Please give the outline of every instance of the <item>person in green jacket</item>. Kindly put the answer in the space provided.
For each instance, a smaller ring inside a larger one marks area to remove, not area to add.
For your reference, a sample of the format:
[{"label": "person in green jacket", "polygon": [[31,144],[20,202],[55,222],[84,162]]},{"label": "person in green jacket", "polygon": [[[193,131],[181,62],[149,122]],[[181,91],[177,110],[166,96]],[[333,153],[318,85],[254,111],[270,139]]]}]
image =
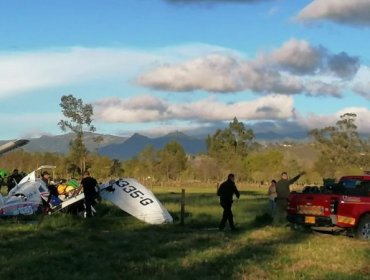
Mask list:
[{"label": "person in green jacket", "polygon": [[286,217],[287,199],[290,193],[290,185],[297,181],[300,177],[301,176],[305,174],[305,172],[301,172],[296,176],[291,179],[288,179],[288,175],[286,171],[281,174],[281,178],[276,184],[276,195],[277,193],[276,202],[276,212],[274,218],[274,224],[278,225],[283,223],[286,222]]}]

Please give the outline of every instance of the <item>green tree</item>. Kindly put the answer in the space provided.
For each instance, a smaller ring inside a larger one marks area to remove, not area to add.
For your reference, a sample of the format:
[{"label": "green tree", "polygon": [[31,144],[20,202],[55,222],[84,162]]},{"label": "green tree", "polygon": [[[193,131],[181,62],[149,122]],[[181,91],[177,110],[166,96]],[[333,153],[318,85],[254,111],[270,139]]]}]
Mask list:
[{"label": "green tree", "polygon": [[157,170],[156,170],[158,163],[158,153],[152,145],[148,145],[137,155],[124,163],[125,174],[126,173],[131,176],[138,178],[144,181],[148,180],[152,181],[156,179]]},{"label": "green tree", "polygon": [[247,129],[243,123],[238,121],[236,117],[229,123],[229,127],[222,130],[218,129],[214,135],[208,136],[207,141],[207,145],[208,153],[213,156],[218,155],[223,155],[232,153],[237,154],[244,156],[248,154],[250,147],[254,138],[254,134],[252,129]]},{"label": "green tree", "polygon": [[92,173],[94,177],[98,178],[101,180],[105,180],[111,177],[111,169],[112,161],[110,158],[103,156],[99,156],[95,154],[90,154],[87,159],[87,163],[86,165],[91,173]]},{"label": "green tree", "polygon": [[122,163],[117,159],[113,159],[111,163],[110,171],[110,175],[114,177],[121,177],[123,175],[124,171],[124,169],[122,167]]},{"label": "green tree", "polygon": [[321,154],[316,165],[316,169],[323,177],[335,177],[336,170],[351,167],[355,167],[359,170],[363,169],[367,163],[365,159],[367,154],[368,144],[366,140],[362,139],[357,131],[357,127],[355,123],[356,118],[356,114],[350,113],[346,113],[340,117],[335,126],[330,126],[320,129],[313,129],[308,133],[314,138],[316,147],[320,150]]},{"label": "green tree", "polygon": [[152,145],[148,145],[140,152],[138,156],[138,160],[140,164],[139,170],[141,175],[144,180],[155,180],[156,166],[157,168],[158,162],[158,153],[156,150]]},{"label": "green tree", "polygon": [[185,152],[182,146],[176,141],[172,141],[165,145],[163,149],[158,152],[158,159],[159,161],[158,166],[158,170],[162,176],[168,180],[175,180],[179,178],[181,172],[185,170],[187,162],[187,157]]},{"label": "green tree", "polygon": [[255,152],[250,153],[247,158],[247,162],[246,167],[247,170],[250,175],[251,179],[258,182],[268,180],[268,181],[274,178],[278,178],[281,172],[285,170],[283,165],[284,155],[282,152],[276,149],[266,149],[266,150]]},{"label": "green tree", "polygon": [[100,144],[104,141],[104,137],[100,135],[97,135],[97,136],[93,138],[93,141],[97,144],[96,149],[96,153],[99,154]]},{"label": "green tree", "polygon": [[64,95],[61,99],[60,107],[62,108],[62,113],[66,119],[60,121],[58,124],[62,131],[65,132],[69,130],[75,134],[75,138],[72,141],[70,147],[70,158],[72,162],[80,168],[80,172],[83,172],[86,168],[86,157],[88,152],[86,148],[83,140],[84,132],[88,131],[93,133],[96,129],[92,124],[93,108],[91,104],[84,104],[82,99],[78,99],[71,95]]},{"label": "green tree", "polygon": [[226,173],[230,172],[237,173],[240,179],[247,179],[248,175],[245,169],[245,163],[246,157],[254,145],[253,138],[254,140],[254,134],[252,129],[247,129],[246,126],[235,117],[232,122],[230,122],[228,127],[222,130],[221,129],[217,130],[215,134],[208,136],[206,144],[207,144],[208,155],[216,159],[218,163],[225,172]]},{"label": "green tree", "polygon": [[200,155],[191,159],[190,164],[192,173],[194,174],[195,178],[203,181],[216,180],[220,180],[224,177],[220,165],[218,164],[217,163],[215,159],[207,155]]}]

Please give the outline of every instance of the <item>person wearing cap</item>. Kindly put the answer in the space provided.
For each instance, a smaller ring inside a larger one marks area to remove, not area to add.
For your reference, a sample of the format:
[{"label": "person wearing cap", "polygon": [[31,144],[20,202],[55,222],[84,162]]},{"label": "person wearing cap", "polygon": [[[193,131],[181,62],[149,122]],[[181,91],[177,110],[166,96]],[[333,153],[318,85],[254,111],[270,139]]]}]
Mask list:
[{"label": "person wearing cap", "polygon": [[219,225],[219,230],[223,230],[225,227],[227,220],[229,224],[231,230],[236,230],[234,223],[232,210],[231,209],[233,201],[233,194],[234,196],[234,193],[239,200],[240,194],[235,184],[235,178],[234,174],[229,174],[227,180],[222,183],[218,189],[217,194],[220,198],[220,204],[223,209],[223,215]]},{"label": "person wearing cap", "polygon": [[88,218],[92,217],[92,206],[95,205],[95,199],[99,197],[99,195],[96,190],[96,187],[98,184],[95,178],[91,177],[89,171],[85,171],[83,175],[83,179],[81,181],[81,186],[82,186],[85,198],[86,218]]},{"label": "person wearing cap", "polygon": [[15,187],[21,180],[23,178],[21,174],[20,175],[18,169],[14,169],[12,174],[9,177],[8,175],[7,181],[8,193],[9,193],[11,189]]}]

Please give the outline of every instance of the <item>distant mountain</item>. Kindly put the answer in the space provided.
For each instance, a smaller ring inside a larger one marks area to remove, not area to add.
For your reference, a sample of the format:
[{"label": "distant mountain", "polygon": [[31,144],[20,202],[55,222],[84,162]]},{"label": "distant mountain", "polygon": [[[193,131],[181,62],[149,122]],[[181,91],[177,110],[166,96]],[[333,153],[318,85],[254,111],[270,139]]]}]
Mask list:
[{"label": "distant mountain", "polygon": [[206,144],[205,139],[201,139],[195,138],[188,136],[183,133],[179,132],[174,132],[161,137],[155,138],[150,138],[136,133],[129,138],[125,141],[119,144],[114,144],[108,145],[99,149],[99,154],[107,156],[111,158],[125,159],[129,159],[138,154],[147,146],[151,145],[156,149],[161,149],[168,143],[172,141],[176,141],[181,144],[187,154],[192,154],[192,155],[204,152],[206,152]]},{"label": "distant mountain", "polygon": [[[147,146],[151,145],[156,149],[162,149],[168,143],[174,140],[181,144],[187,154],[195,155],[196,154],[206,152],[206,139],[207,135],[189,136],[181,132],[177,131],[160,137],[152,138],[136,133],[129,138],[111,135],[106,135],[94,133],[85,133],[85,144],[89,151],[96,152],[99,150],[99,154],[112,158],[123,159],[129,159],[138,154]],[[27,151],[38,152],[46,152],[66,154],[69,150],[69,143],[75,137],[72,132],[67,134],[52,136],[42,136],[39,138],[32,138],[28,144],[21,148]],[[272,131],[255,134],[255,140],[269,142],[276,141],[295,140],[303,140],[307,139],[307,132],[301,131],[297,131],[288,135],[279,134]],[[98,136],[102,136],[104,140],[99,145],[93,140]],[[0,140],[0,144],[8,142],[7,140]]]},{"label": "distant mountain", "polygon": [[[22,148],[27,151],[38,152],[48,152],[66,154],[69,150],[69,144],[74,137],[74,133],[68,133],[68,134],[53,136],[42,136],[39,138],[32,138],[28,144]],[[117,136],[109,135],[105,135],[93,133],[86,133],[84,137],[85,144],[88,150],[94,152],[100,147],[116,143],[120,143],[124,142],[127,138]],[[93,140],[98,136],[103,136],[103,141],[99,145]]]}]

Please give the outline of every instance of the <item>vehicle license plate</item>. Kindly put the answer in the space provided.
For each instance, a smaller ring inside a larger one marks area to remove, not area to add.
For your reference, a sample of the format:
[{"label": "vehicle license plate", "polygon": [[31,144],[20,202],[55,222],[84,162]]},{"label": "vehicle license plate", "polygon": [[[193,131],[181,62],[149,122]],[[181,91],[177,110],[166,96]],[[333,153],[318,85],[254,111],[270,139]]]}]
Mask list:
[{"label": "vehicle license plate", "polygon": [[310,224],[315,224],[315,217],[313,216],[305,216],[305,223]]}]

